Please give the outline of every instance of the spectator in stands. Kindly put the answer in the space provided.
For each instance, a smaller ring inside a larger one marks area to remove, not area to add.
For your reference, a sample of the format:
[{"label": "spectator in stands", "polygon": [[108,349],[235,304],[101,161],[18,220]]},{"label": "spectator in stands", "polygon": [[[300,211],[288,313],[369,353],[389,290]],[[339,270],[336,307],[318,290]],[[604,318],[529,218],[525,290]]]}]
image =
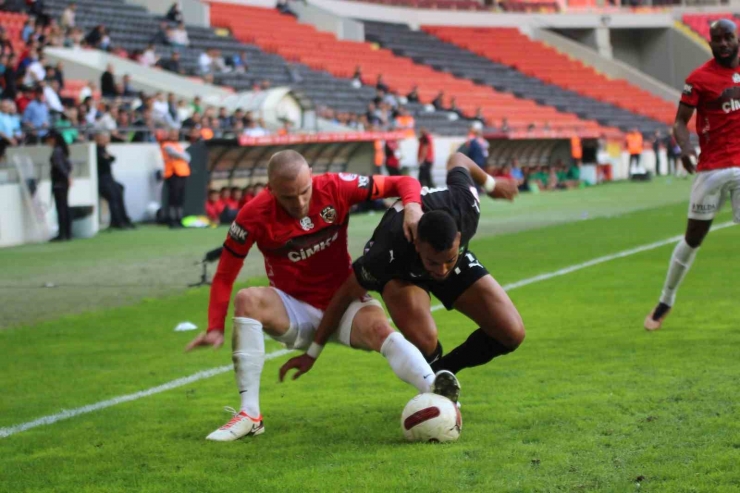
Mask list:
[{"label": "spectator in stands", "polygon": [[418,87],[416,84],[412,89],[412,90],[406,97],[408,103],[419,103],[420,99],[419,100]]},{"label": "spectator in stands", "polygon": [[180,58],[180,53],[177,51],[173,51],[170,58],[166,60],[160,60],[158,63],[161,68],[167,71],[183,75],[185,74],[185,70],[181,67]]},{"label": "spectator in stands", "polygon": [[203,112],[203,108],[201,98],[200,96],[195,96],[195,97],[191,103],[191,107],[193,112],[198,112],[202,114]]},{"label": "spectator in stands", "polygon": [[64,108],[60,99],[58,82],[54,80],[49,83],[43,81],[39,83],[39,87],[43,88],[46,103],[50,111],[50,116],[56,116],[64,112]]},{"label": "spectator in stands", "polygon": [[505,116],[503,119],[502,117],[501,127],[501,131],[505,133],[507,133],[511,130],[508,123],[508,120]]},{"label": "spectator in stands", "polygon": [[226,107],[220,107],[217,118],[219,120],[221,127],[226,128],[231,127],[233,123],[232,116],[228,114],[228,111]]},{"label": "spectator in stands", "polygon": [[643,148],[643,137],[641,133],[637,128],[633,128],[626,136],[625,145],[627,151],[629,155],[629,174],[631,175],[640,169],[641,155]]},{"label": "spectator in stands", "polygon": [[2,77],[3,85],[4,88],[2,92],[3,97],[14,100],[17,95],[17,82],[18,78],[17,61],[17,56],[13,53],[8,58],[8,62]]},{"label": "spectator in stands", "polygon": [[23,136],[20,125],[20,121],[14,113],[14,103],[10,100],[5,99],[0,102],[0,160],[5,156],[6,147],[18,145]]},{"label": "spectator in stands", "polygon": [[202,113],[196,111],[191,114],[191,116],[182,122],[182,128],[187,129],[191,129],[193,128],[200,129],[202,121]]},{"label": "spectator in stands", "polygon": [[523,191],[523,186],[525,186],[526,182],[524,174],[522,170],[519,166],[517,158],[512,158],[510,166],[508,171],[511,179],[515,180],[518,186],[519,191]]},{"label": "spectator in stands", "polygon": [[170,45],[171,30],[170,26],[166,21],[162,21],[158,30],[152,37],[150,41],[150,45]]},{"label": "spectator in stands", "polygon": [[52,148],[52,152],[50,158],[52,191],[54,196],[58,221],[58,235],[51,241],[67,241],[72,239],[72,220],[68,203],[68,194],[73,182],[72,177],[72,164],[69,158],[70,153],[67,144],[59,133],[53,130],[44,134],[45,135],[44,142]]},{"label": "spectator in stands", "polygon": [[287,0],[277,0],[276,7],[276,8],[281,14],[288,15],[295,17],[297,17],[297,16],[290,8]]},{"label": "spectator in stands", "polygon": [[354,73],[352,79],[352,86],[355,88],[359,88],[364,84],[362,74],[362,68],[360,65],[356,65]]},{"label": "spectator in stands", "polygon": [[233,71],[240,73],[244,73],[248,71],[249,64],[248,61],[248,56],[246,50],[243,50],[239,53],[234,55],[227,60],[227,64],[231,66]]},{"label": "spectator in stands", "polygon": [[76,107],[71,107],[66,109],[64,113],[61,114],[59,119],[54,123],[54,127],[62,136],[67,144],[69,145],[77,142],[80,137],[80,133],[76,127],[78,124],[79,115]]},{"label": "spectator in stands", "polygon": [[181,22],[174,28],[170,30],[169,36],[168,40],[171,45],[177,48],[185,48],[189,46],[190,42],[187,31],[184,24]]},{"label": "spectator in stands", "polygon": [[94,82],[88,81],[86,85],[80,90],[79,97],[79,101],[84,101],[88,98],[93,98],[94,93],[97,88]]},{"label": "spectator in stands", "polygon": [[29,53],[29,54],[23,62],[20,65],[25,67],[25,75],[23,79],[23,84],[28,87],[32,87],[39,81],[43,80],[45,76],[45,70],[37,51],[33,48]]},{"label": "spectator in stands", "polygon": [[156,54],[154,44],[150,43],[147,47],[137,61],[142,65],[149,67],[155,66],[158,62],[159,58]]},{"label": "spectator in stands", "polygon": [[388,93],[390,89],[389,88],[386,84],[384,80],[384,78],[382,74],[378,74],[376,84],[376,89],[385,93]]},{"label": "spectator in stands", "polygon": [[219,219],[224,207],[224,203],[220,200],[219,191],[211,188],[208,192],[208,197],[205,206],[205,212],[210,221],[215,224],[219,224]]},{"label": "spectator in stands", "polygon": [[21,32],[21,38],[24,43],[28,43],[34,31],[33,20],[30,18],[25,21],[25,22]]},{"label": "spectator in stands", "polygon": [[199,55],[198,64],[199,70],[199,74],[202,76],[214,73],[213,66],[213,59],[211,55],[213,50],[205,50]]},{"label": "spectator in stands", "polygon": [[179,141],[179,132],[175,129],[171,129],[168,133],[166,138],[161,145],[162,155],[165,165],[164,177],[168,193],[168,206],[167,215],[170,228],[177,228],[182,227],[183,210],[183,206],[185,198],[185,188],[188,176],[190,176],[190,154],[185,151]]},{"label": "spectator in stands", "polygon": [[165,18],[169,21],[175,23],[183,23],[184,21],[183,15],[181,11],[180,6],[178,2],[174,2],[167,12]]},{"label": "spectator in stands", "polygon": [[75,15],[76,9],[76,2],[71,2],[64,10],[61,16],[60,21],[60,25],[63,29],[68,30],[76,27]]},{"label": "spectator in stands", "polygon": [[46,12],[45,4],[45,0],[26,0],[28,7],[28,11],[30,15],[35,17],[36,21],[36,26],[44,28],[49,25],[50,19],[49,15]]},{"label": "spectator in stands", "polygon": [[571,148],[571,154],[572,162],[579,166],[580,166],[582,160],[583,154],[583,147],[581,139],[579,135],[573,135],[570,140]]},{"label": "spectator in stands", "polygon": [[85,42],[91,47],[96,48],[103,50],[107,50],[110,42],[110,39],[107,33],[104,25],[101,24],[94,27],[88,34],[85,38]]},{"label": "spectator in stands", "polygon": [[43,88],[39,87],[34,90],[34,98],[25,109],[23,115],[22,122],[27,129],[27,139],[28,143],[36,143],[47,134],[50,123],[50,116],[48,107],[45,101]]},{"label": "spectator in stands", "polygon": [[150,109],[144,109],[141,113],[140,118],[133,122],[134,127],[141,129],[136,132],[132,138],[132,142],[156,142],[155,135],[155,126]]},{"label": "spectator in stands", "polygon": [[110,142],[110,135],[106,132],[100,132],[95,136],[97,159],[98,189],[100,195],[108,202],[110,214],[110,228],[117,229],[131,229],[135,228],[127,213],[124,200],[124,188],[122,184],[116,182],[112,174],[112,163],[117,159],[107,151],[107,146]]},{"label": "spectator in stands", "polygon": [[108,64],[105,71],[101,76],[101,90],[103,98],[112,98],[118,96],[114,74],[114,67],[112,64]]},{"label": "spectator in stands", "polygon": [[385,141],[384,150],[386,172],[391,176],[397,176],[401,174],[400,168],[399,149],[399,142],[396,140],[390,139]]},{"label": "spectator in stands", "polygon": [[243,133],[245,136],[252,137],[262,137],[268,135],[266,129],[259,125],[258,121],[252,119],[247,126]]},{"label": "spectator in stands", "polygon": [[437,111],[441,111],[445,110],[446,107],[444,101],[445,97],[444,99],[445,94],[444,91],[439,91],[439,92],[431,104]]},{"label": "spectator in stands", "polygon": [[450,100],[449,107],[445,109],[448,109],[446,110],[452,112],[462,117],[462,112],[459,108],[456,103],[456,97],[454,96],[450,98]]},{"label": "spectator in stands", "polygon": [[678,146],[674,133],[673,128],[671,128],[668,136],[666,140],[666,143],[668,167],[667,173],[670,175],[676,173],[677,169],[676,164],[681,152],[680,146]]},{"label": "spectator in stands", "polygon": [[131,81],[131,77],[129,74],[125,74],[122,79],[121,94],[124,97],[130,98],[135,96],[136,92],[132,85]]},{"label": "spectator in stands", "polygon": [[418,159],[419,171],[418,180],[423,187],[433,188],[434,186],[431,175],[434,159],[434,151],[433,142],[430,134],[426,128],[422,127],[420,131],[418,153]]},{"label": "spectator in stands", "polygon": [[227,206],[237,211],[240,209],[243,196],[243,190],[239,187],[233,186],[230,190],[229,198],[227,202]]},{"label": "spectator in stands", "polygon": [[475,115],[473,119],[474,120],[479,122],[482,128],[486,128],[488,126],[486,120],[484,116],[483,110],[481,107],[477,107]]},{"label": "spectator in stands", "polygon": [[7,31],[3,30],[0,33],[0,55],[4,56],[8,56],[14,52],[14,48],[10,39],[9,39]]},{"label": "spectator in stands", "polygon": [[65,37],[63,41],[63,46],[67,48],[81,48],[84,40],[84,35],[83,31],[79,28],[74,28],[67,32]]},{"label": "spectator in stands", "polygon": [[488,158],[488,144],[482,136],[482,130],[478,124],[470,127],[470,134],[469,139],[464,147],[464,154],[466,155],[480,167],[485,170]]},{"label": "spectator in stands", "polygon": [[413,116],[409,114],[405,107],[400,106],[396,117],[394,120],[394,128],[398,130],[405,130],[409,132],[409,135],[413,136],[415,127],[415,120]]},{"label": "spectator in stands", "polygon": [[177,103],[177,109],[178,121],[183,122],[183,123],[192,116],[193,112],[192,107],[186,103],[184,99],[180,99]]}]

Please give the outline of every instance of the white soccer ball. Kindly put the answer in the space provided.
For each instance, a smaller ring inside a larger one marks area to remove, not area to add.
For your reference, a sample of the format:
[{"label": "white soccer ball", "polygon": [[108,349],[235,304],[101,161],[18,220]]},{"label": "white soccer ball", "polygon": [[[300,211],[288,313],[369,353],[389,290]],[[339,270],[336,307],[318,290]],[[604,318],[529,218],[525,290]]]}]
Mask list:
[{"label": "white soccer ball", "polygon": [[416,395],[405,407],[401,419],[402,430],[406,439],[413,442],[450,442],[455,441],[459,438],[462,427],[462,418],[459,410],[455,403],[445,397],[430,393]]}]

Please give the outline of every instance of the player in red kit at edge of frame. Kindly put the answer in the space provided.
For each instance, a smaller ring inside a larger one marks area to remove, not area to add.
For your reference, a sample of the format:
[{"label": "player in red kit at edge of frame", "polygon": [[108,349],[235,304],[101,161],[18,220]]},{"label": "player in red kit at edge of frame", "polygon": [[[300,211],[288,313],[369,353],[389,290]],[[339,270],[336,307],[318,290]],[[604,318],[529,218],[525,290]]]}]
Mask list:
[{"label": "player in red kit at edge of frame", "polygon": [[[730,197],[735,223],[740,222],[740,145],[737,138],[740,133],[740,69],[738,61],[738,47],[737,26],[733,20],[722,19],[711,24],[709,43],[714,57],[690,74],[686,81],[679,105],[674,127],[677,142],[681,149],[682,164],[689,173],[698,172],[692,187],[685,237],[675,246],[659,303],[645,319],[644,328],[650,331],[659,329],[673,306],[678,288],[693,262],[699,247],[709,231],[714,218],[726,200]],[[696,125],[701,151],[697,164],[696,155],[690,142],[688,124],[696,108]]]},{"label": "player in red kit at edge of frame", "polygon": [[[189,344],[187,350],[200,346],[219,346],[223,345],[225,320],[234,282],[252,245],[256,243],[263,256],[270,287],[251,287],[240,290],[236,296],[232,339],[234,368],[242,405],[230,421],[209,435],[208,440],[230,441],[263,433],[264,427],[259,405],[260,378],[265,359],[264,333],[291,349],[306,349],[313,354],[321,348],[309,347],[329,301],[352,269],[347,244],[347,230],[350,206],[368,200],[400,196],[404,205],[404,227],[409,239],[413,239],[421,214],[421,187],[417,180],[409,177],[364,176],[344,173],[313,176],[304,158],[295,151],[282,151],[272,156],[268,164],[268,187],[243,207],[229,230],[210,292],[208,329]],[[435,376],[423,355],[399,333],[385,330],[372,322],[384,311],[378,301],[368,296],[354,301],[343,315],[341,326],[332,340],[354,348],[377,351],[384,355],[398,377],[423,393],[432,390]]]}]

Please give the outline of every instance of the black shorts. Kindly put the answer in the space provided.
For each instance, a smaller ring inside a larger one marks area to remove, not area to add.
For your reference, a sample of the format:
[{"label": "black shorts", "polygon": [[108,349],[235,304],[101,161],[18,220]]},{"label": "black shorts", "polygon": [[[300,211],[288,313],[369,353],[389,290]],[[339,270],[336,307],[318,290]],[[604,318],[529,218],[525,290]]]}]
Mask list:
[{"label": "black shorts", "polygon": [[466,252],[458,265],[448,278],[443,281],[438,281],[428,280],[413,282],[439,299],[443,304],[447,310],[452,310],[454,304],[458,297],[476,282],[483,277],[489,274],[487,270],[479,261],[472,251]]}]

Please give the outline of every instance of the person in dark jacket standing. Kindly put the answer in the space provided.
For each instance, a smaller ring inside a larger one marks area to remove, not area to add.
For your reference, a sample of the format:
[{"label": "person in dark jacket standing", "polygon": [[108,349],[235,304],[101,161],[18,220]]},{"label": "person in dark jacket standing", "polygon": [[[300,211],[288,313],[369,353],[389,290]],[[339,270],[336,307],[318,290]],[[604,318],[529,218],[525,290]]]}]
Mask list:
[{"label": "person in dark jacket standing", "polygon": [[72,221],[68,201],[68,196],[69,190],[72,184],[72,165],[69,159],[69,149],[61,134],[55,130],[51,130],[46,135],[44,140],[46,144],[52,147],[52,152],[50,160],[51,166],[51,175],[52,191],[54,196],[58,219],[59,233],[52,241],[67,241],[72,239]]},{"label": "person in dark jacket standing", "polygon": [[110,227],[117,229],[133,229],[134,227],[126,211],[123,195],[123,186],[115,181],[112,172],[111,166],[116,157],[109,154],[106,147],[110,141],[110,136],[106,131],[96,134],[97,165],[98,175],[98,188],[100,196],[104,198],[108,203],[111,217]]}]

